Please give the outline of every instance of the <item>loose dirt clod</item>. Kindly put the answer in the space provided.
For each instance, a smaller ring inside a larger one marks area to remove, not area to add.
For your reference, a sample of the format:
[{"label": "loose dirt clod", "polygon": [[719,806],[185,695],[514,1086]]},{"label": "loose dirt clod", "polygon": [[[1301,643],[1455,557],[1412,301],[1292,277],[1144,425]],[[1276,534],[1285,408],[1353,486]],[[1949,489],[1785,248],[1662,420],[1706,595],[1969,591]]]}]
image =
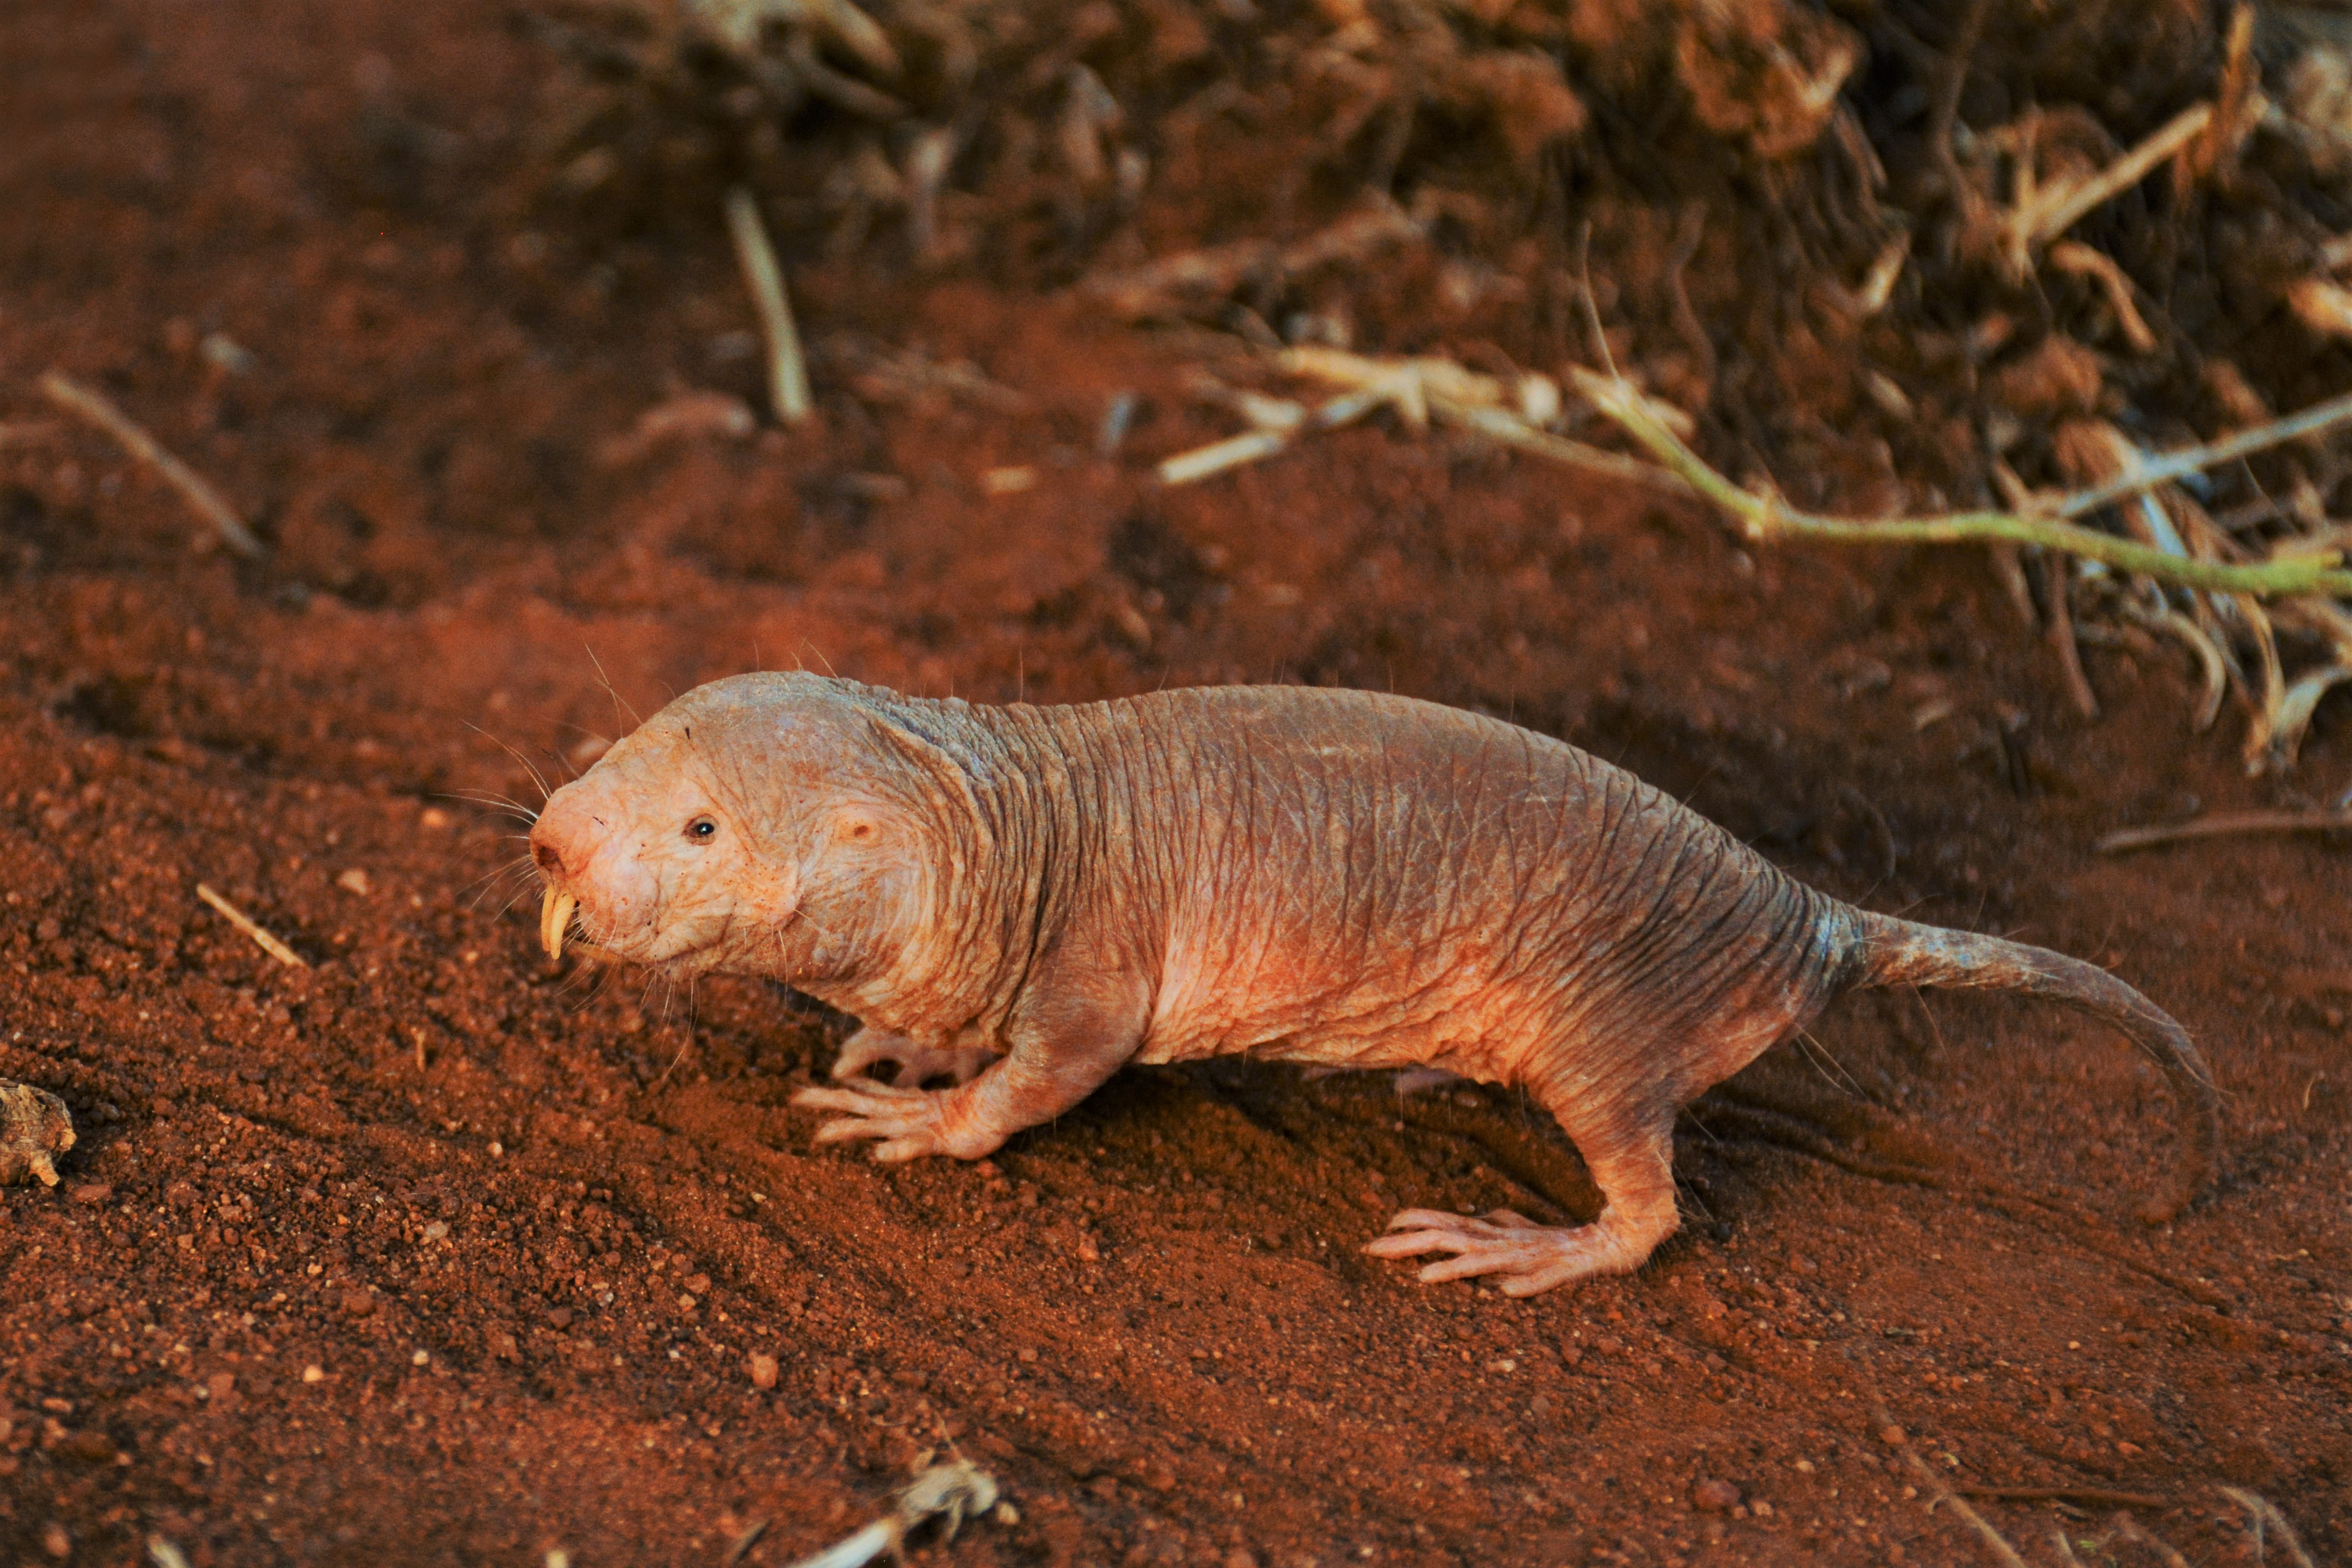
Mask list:
[{"label": "loose dirt clod", "polygon": [[74,1145],[76,1138],[68,1107],[58,1097],[37,1087],[0,1079],[0,1185],[19,1184],[33,1179],[53,1188],[59,1180],[53,1162]]}]

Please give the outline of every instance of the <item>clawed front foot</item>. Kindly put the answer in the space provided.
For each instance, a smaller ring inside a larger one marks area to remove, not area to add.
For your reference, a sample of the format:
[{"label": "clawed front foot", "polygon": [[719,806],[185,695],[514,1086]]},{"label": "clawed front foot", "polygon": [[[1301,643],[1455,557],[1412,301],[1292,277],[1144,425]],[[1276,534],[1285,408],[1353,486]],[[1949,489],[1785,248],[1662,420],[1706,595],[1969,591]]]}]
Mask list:
[{"label": "clawed front foot", "polygon": [[874,1066],[888,1061],[898,1068],[893,1087],[910,1089],[944,1077],[960,1085],[970,1081],[995,1058],[996,1053],[982,1045],[927,1047],[907,1037],[868,1026],[861,1029],[844,1043],[830,1075],[836,1079],[847,1080],[866,1076]]},{"label": "clawed front foot", "polygon": [[1406,1210],[1394,1217],[1386,1235],[1369,1242],[1362,1249],[1370,1256],[1398,1259],[1440,1251],[1454,1255],[1421,1268],[1417,1279],[1427,1283],[1486,1275],[1498,1276],[1498,1287],[1507,1296],[1526,1297],[1596,1276],[1630,1272],[1646,1258],[1651,1245],[1633,1246],[1606,1222],[1570,1228],[1544,1227],[1509,1210],[1496,1210],[1480,1218],[1427,1210]]},{"label": "clawed front foot", "polygon": [[58,1180],[53,1161],[73,1146],[76,1137],[67,1106],[54,1095],[32,1086],[0,1079],[0,1185],[22,1184],[31,1177],[54,1187]]},{"label": "clawed front foot", "polygon": [[814,1140],[821,1144],[860,1139],[877,1140],[872,1157],[879,1163],[902,1163],[937,1153],[967,1160],[981,1158],[1001,1145],[1003,1138],[971,1129],[955,1115],[960,1090],[927,1091],[877,1084],[858,1089],[807,1089],[793,1097],[794,1105],[845,1113],[819,1126]]}]

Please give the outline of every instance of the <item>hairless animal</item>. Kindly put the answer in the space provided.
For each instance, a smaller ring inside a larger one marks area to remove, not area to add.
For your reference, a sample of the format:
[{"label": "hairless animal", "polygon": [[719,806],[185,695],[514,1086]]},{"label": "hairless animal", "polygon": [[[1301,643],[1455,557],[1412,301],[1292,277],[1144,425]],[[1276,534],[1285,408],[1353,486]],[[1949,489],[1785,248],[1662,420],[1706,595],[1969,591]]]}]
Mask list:
[{"label": "hairless animal", "polygon": [[1854,988],[1903,983],[2014,990],[2066,1005],[2114,1025],[2161,1066],[2183,1111],[2178,1177],[2143,1217],[2169,1219],[2195,1195],[2220,1140],[2216,1091],[2195,1046],[2176,1021],[2105,971],[2051,951],[1868,913],[1803,886],[1664,793],[1575,747],[1493,719],[1391,695],[1300,688],[1204,688],[1085,705],[995,707],[923,700],[804,673],[721,679],[679,697],[549,800],[530,836],[545,889],[542,936],[556,956],[572,930],[623,959],[668,971],[772,976],[860,1019],[836,1076],[893,1060],[898,1079],[804,1089],[795,1102],[834,1113],[817,1141],[873,1140],[876,1159],[976,1158],[1075,1106],[1123,1066],[1231,1055],[1359,1068],[1433,1066],[1477,1080],[1523,1086],[1576,1143],[1606,1202],[1597,1221],[1573,1228],[1409,1209],[1366,1249],[1390,1258],[1440,1253],[1423,1280],[1490,1275],[1512,1296],[1636,1268],[1678,1224],[1669,1143],[1675,1111]]}]

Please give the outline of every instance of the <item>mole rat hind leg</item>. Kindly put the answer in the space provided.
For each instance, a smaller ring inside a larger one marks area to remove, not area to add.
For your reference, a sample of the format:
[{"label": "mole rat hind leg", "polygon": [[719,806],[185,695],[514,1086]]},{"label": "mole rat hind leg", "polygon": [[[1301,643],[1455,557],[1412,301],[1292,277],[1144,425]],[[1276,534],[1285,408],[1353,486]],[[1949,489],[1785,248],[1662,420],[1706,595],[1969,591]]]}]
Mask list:
[{"label": "mole rat hind leg", "polygon": [[839,1081],[869,1077],[871,1068],[887,1061],[897,1068],[894,1086],[908,1089],[919,1088],[944,1077],[959,1085],[968,1082],[995,1058],[997,1053],[984,1045],[954,1043],[926,1045],[908,1037],[866,1025],[844,1042],[830,1075]]},{"label": "mole rat hind leg", "polygon": [[1406,1210],[1391,1220],[1388,1233],[1364,1246],[1370,1256],[1398,1259],[1440,1251],[1453,1255],[1423,1267],[1417,1276],[1424,1284],[1491,1274],[1505,1295],[1523,1298],[1591,1278],[1633,1272],[1677,1228],[1678,1217],[1671,1165],[1672,1106],[1595,1108],[1572,1102],[1564,1094],[1531,1086],[1569,1132],[1604,1197],[1601,1216],[1588,1226],[1545,1227],[1508,1210],[1496,1210],[1478,1218],[1433,1210]]},{"label": "mole rat hind leg", "polygon": [[1056,985],[1052,969],[1017,1008],[1007,1032],[1011,1050],[952,1089],[932,1090],[871,1084],[853,1089],[808,1088],[793,1097],[794,1105],[842,1113],[817,1129],[818,1142],[871,1139],[879,1163],[900,1163],[936,1153],[973,1161],[996,1150],[1015,1131],[1052,1120],[1082,1102],[1135,1054],[1147,1021],[1148,990],[1141,982],[1115,972],[1087,973],[1081,965],[1056,965],[1070,983]]},{"label": "mole rat hind leg", "polygon": [[0,1079],[0,1185],[21,1184],[32,1178],[52,1187],[59,1181],[53,1162],[72,1147],[77,1139],[67,1106],[55,1096],[36,1087]]}]

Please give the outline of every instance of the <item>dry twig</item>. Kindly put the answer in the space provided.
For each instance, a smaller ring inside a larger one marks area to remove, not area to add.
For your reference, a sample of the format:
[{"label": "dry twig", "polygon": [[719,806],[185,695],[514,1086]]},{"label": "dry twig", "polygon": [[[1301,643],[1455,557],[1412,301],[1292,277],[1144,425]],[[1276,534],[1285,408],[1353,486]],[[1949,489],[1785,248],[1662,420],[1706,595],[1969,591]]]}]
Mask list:
[{"label": "dry twig", "polygon": [[2272,810],[2214,814],[2175,824],[2149,826],[2116,830],[2101,837],[2095,847],[2102,853],[2114,853],[2206,837],[2270,833],[2352,831],[2352,810],[2292,811]]},{"label": "dry twig", "polygon": [[197,883],[195,890],[200,899],[214,909],[271,957],[289,967],[309,968],[307,962],[279,939],[260,926],[207,884]]},{"label": "dry twig", "polygon": [[776,416],[785,424],[796,424],[806,418],[814,406],[805,362],[791,308],[784,279],[752,193],[740,185],[728,191],[725,206],[728,226],[769,346],[772,395]]},{"label": "dry twig", "polygon": [[1359,261],[1385,247],[1421,237],[1425,228],[1417,218],[1389,203],[1350,216],[1287,247],[1263,240],[1241,241],[1170,257],[1125,271],[1095,276],[1080,284],[1084,292],[1123,319],[1135,320],[1180,310],[1184,303],[1226,296],[1255,273],[1269,271],[1287,278],[1338,262]]},{"label": "dry twig", "polygon": [[2208,102],[2187,109],[2097,174],[2083,180],[2063,182],[2045,188],[2018,208],[2011,217],[2013,241],[2018,253],[2054,239],[2088,213],[2137,183],[2202,132],[2212,119],[2215,108]]},{"label": "dry twig", "polygon": [[2352,394],[2343,395],[2289,416],[2239,432],[2219,441],[2157,456],[2108,482],[2066,495],[2053,503],[2054,515],[2068,519],[2082,516],[2193,474],[2208,471],[2246,456],[2307,437],[2352,420]]},{"label": "dry twig", "polygon": [[267,550],[217,490],[159,443],[100,392],[54,369],[41,376],[39,386],[48,400],[108,434],[136,459],[153,468],[213,525],[229,548],[247,559],[260,559]]}]

